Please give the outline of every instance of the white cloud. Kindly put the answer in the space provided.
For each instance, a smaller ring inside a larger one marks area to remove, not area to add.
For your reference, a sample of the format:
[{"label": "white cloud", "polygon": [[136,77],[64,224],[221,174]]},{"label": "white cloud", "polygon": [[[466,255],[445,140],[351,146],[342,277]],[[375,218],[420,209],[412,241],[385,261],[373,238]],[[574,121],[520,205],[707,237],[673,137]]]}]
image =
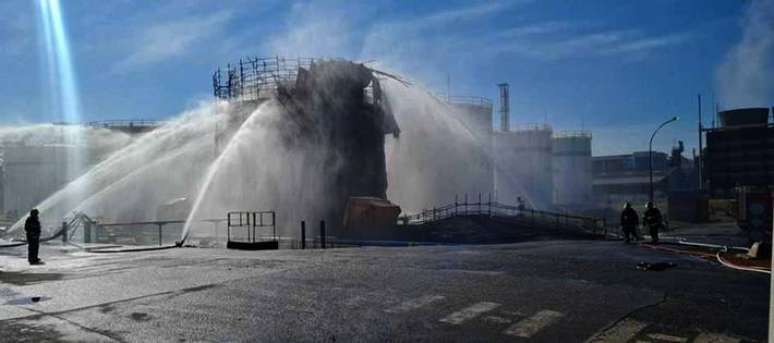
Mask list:
[{"label": "white cloud", "polygon": [[131,52],[127,57],[119,61],[114,67],[114,71],[121,72],[140,66],[162,62],[172,58],[186,55],[195,47],[209,39],[224,32],[224,26],[231,19],[232,15],[230,11],[223,10],[207,15],[196,15],[175,20],[171,20],[149,26],[140,32],[138,36],[132,37],[130,46],[127,50]]},{"label": "white cloud", "polygon": [[401,25],[415,26],[413,28],[419,28],[445,25],[456,22],[476,20],[482,17],[494,14],[507,8],[515,4],[512,2],[486,2],[469,6],[443,11],[435,12],[428,15],[416,18],[407,22],[402,22]]},{"label": "white cloud", "polygon": [[500,40],[505,40],[505,44],[495,45],[498,51],[515,53],[536,59],[552,61],[570,58],[598,57],[611,56],[622,56],[647,53],[659,49],[679,44],[687,40],[692,34],[685,32],[670,33],[658,35],[647,35],[636,29],[607,30],[581,33],[575,33],[584,29],[584,25],[565,22],[547,22],[511,28],[500,33],[495,39]]}]

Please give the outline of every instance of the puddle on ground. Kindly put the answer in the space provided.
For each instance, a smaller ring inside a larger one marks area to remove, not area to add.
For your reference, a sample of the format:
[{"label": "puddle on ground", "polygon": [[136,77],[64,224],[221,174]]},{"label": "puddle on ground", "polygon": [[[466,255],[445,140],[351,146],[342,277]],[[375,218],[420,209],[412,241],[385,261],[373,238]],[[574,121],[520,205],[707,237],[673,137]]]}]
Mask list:
[{"label": "puddle on ground", "polygon": [[37,303],[46,301],[51,299],[51,297],[41,296],[27,296],[25,297],[21,297],[9,300],[4,303],[4,305],[29,305]]},{"label": "puddle on ground", "polygon": [[20,286],[46,281],[55,281],[63,279],[64,275],[63,273],[36,273],[24,272],[4,271],[0,271],[0,282],[7,283],[15,285]]}]

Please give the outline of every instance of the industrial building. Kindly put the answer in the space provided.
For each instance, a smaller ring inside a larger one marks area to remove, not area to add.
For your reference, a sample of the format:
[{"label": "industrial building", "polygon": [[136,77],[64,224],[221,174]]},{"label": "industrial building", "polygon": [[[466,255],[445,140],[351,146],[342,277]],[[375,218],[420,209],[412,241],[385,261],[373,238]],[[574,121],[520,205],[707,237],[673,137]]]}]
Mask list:
[{"label": "industrial building", "polygon": [[552,139],[553,129],[547,125],[530,125],[513,130],[496,132],[494,136],[494,145],[496,169],[495,180],[495,187],[498,200],[507,203],[516,203],[520,197],[534,208],[549,208],[553,202],[553,194]]},{"label": "industrial building", "polygon": [[495,193],[498,200],[505,203],[519,203],[536,208],[549,209],[558,206],[563,208],[582,209],[587,207],[592,197],[591,134],[587,132],[560,132],[555,135],[551,126],[546,124],[521,125],[512,129],[510,124],[509,87],[507,83],[499,84],[500,90],[500,129],[493,132],[494,178]]},{"label": "industrial building", "polygon": [[718,112],[721,126],[709,129],[702,129],[706,136],[707,147],[703,151],[702,177],[703,187],[710,197],[734,199],[737,205],[737,224],[747,232],[752,241],[770,240],[772,225],[772,191],[774,191],[774,125],[770,119],[769,108],[743,108]]},{"label": "industrial building", "polygon": [[[597,202],[617,206],[625,201],[644,204],[648,199],[650,183],[650,166],[649,161],[650,153],[645,151],[628,154],[597,156],[592,157],[593,193]],[[652,155],[653,161],[653,182],[656,198],[664,197],[668,189],[667,176],[669,169],[668,154],[661,152],[654,151]]]},{"label": "industrial building", "polygon": [[590,132],[580,131],[576,132],[561,132],[554,135],[552,144],[553,168],[554,205],[579,209],[588,207],[592,202],[592,170],[591,147],[592,136]]}]

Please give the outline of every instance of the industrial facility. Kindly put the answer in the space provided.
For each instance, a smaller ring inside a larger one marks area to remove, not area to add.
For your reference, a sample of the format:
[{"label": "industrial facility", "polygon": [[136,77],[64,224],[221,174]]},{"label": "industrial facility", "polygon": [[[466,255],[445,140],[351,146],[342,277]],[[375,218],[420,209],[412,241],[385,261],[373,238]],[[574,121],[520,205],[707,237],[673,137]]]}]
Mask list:
[{"label": "industrial facility", "polygon": [[456,112],[460,114],[459,117],[463,123],[474,136],[478,150],[474,152],[469,161],[473,167],[460,173],[473,173],[465,176],[474,182],[468,182],[469,189],[462,189],[458,190],[459,194],[463,194],[467,193],[473,196],[479,193],[485,195],[492,194],[494,190],[493,130],[492,121],[493,106],[491,100],[487,98],[475,96],[449,96],[446,100]]},{"label": "industrial facility", "polygon": [[699,128],[706,136],[707,146],[703,153],[702,186],[710,198],[725,199],[734,199],[736,206],[736,219],[740,228],[746,231],[752,240],[760,241],[771,235],[772,225],[772,193],[774,189],[774,125],[770,119],[769,108],[745,108],[717,112],[721,126],[710,128]]},{"label": "industrial facility", "polygon": [[[110,153],[126,144],[135,136],[152,130],[160,125],[158,122],[143,120],[115,120],[111,121],[90,122],[84,125],[66,124],[59,123],[39,127],[22,135],[13,135],[0,140],[0,214],[7,220],[13,221],[26,214],[29,210],[60,189],[90,167],[102,160]],[[82,142],[68,142],[67,138],[68,132],[74,130],[88,132]],[[85,162],[73,170],[73,161],[79,158]],[[112,133],[119,133],[112,136],[114,141],[108,142],[104,137]]]},{"label": "industrial facility", "polygon": [[562,207],[576,209],[588,208],[592,203],[592,179],[591,144],[592,137],[591,133],[586,131],[578,131],[576,132],[560,132],[554,135],[552,143],[553,169],[554,204]]},{"label": "industrial facility", "polygon": [[[385,134],[400,136],[400,129],[383,94],[379,79],[392,76],[353,62],[342,60],[326,60],[307,58],[290,59],[282,58],[249,58],[234,66],[228,65],[224,71],[218,69],[213,76],[213,91],[215,96],[237,105],[233,122],[216,134],[218,141],[226,141],[242,126],[242,122],[261,104],[276,99],[283,111],[283,122],[273,127],[286,145],[305,158],[294,172],[299,172],[301,183],[315,186],[295,191],[307,193],[302,197],[291,199],[286,203],[273,205],[286,209],[293,208],[305,217],[325,220],[341,224],[349,197],[370,197],[386,199],[387,179],[385,161]],[[317,199],[328,199],[324,203]],[[295,222],[297,218],[286,218]]]}]

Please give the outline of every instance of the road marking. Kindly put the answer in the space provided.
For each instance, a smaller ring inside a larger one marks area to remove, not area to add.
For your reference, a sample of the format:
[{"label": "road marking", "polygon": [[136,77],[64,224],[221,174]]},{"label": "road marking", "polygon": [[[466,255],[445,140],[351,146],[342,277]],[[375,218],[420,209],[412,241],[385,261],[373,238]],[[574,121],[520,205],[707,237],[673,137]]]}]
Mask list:
[{"label": "road marking", "polygon": [[500,304],[491,302],[479,302],[461,310],[456,312],[452,313],[446,317],[439,320],[439,321],[447,323],[454,325],[458,325],[468,320],[476,317],[484,313],[492,310],[500,306]]},{"label": "road marking", "polygon": [[649,337],[656,340],[671,342],[680,343],[687,342],[687,338],[657,333],[647,334],[648,338]]},{"label": "road marking", "polygon": [[512,325],[502,333],[509,335],[526,338],[530,338],[531,337],[542,329],[556,322],[559,318],[563,317],[563,314],[559,312],[548,310],[543,310],[530,317],[522,320]]},{"label": "road marking", "polygon": [[695,338],[693,342],[698,343],[737,343],[741,341],[738,339],[719,334],[709,333],[701,333]]},{"label": "road marking", "polygon": [[624,319],[611,328],[587,340],[587,342],[625,342],[631,340],[640,331],[645,328],[648,324],[630,319]]},{"label": "road marking", "polygon": [[445,299],[445,297],[440,295],[426,295],[421,297],[403,302],[397,306],[385,310],[385,312],[390,313],[398,313],[405,312],[419,308]]}]

